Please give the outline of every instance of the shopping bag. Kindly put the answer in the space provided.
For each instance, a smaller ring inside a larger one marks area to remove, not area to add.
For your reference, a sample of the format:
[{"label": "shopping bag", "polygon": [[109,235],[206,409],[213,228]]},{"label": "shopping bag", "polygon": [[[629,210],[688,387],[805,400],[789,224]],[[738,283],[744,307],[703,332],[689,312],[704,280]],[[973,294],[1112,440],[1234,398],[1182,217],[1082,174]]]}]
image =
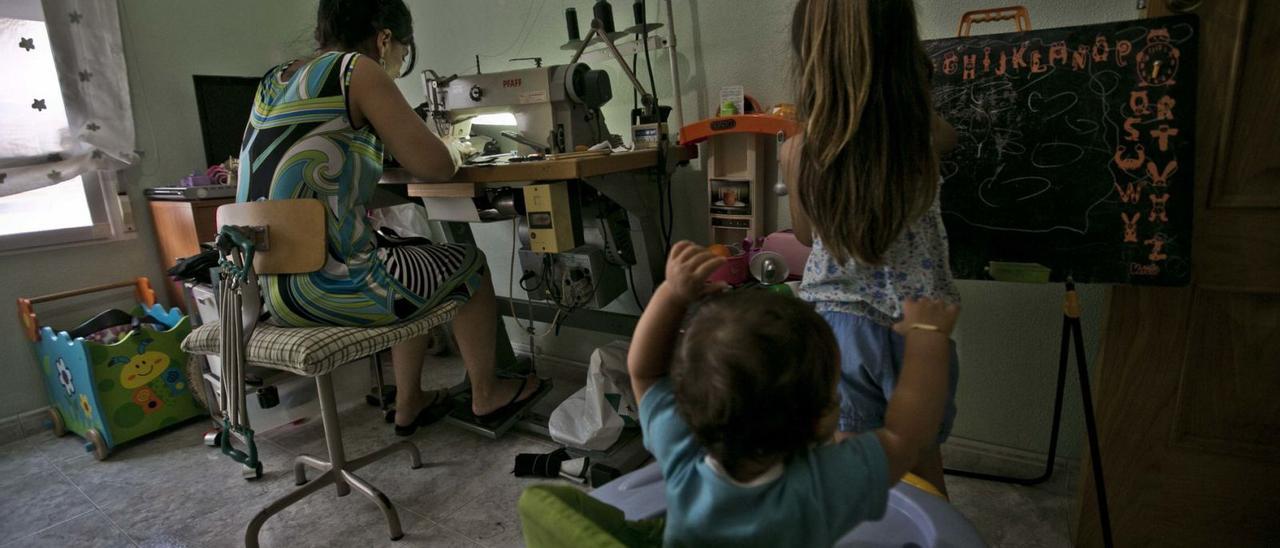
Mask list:
[{"label": "shopping bag", "polygon": [[392,229],[393,233],[401,238],[431,238],[432,233],[425,209],[420,205],[413,203],[404,203],[371,210],[369,213],[370,219],[375,230],[386,228]]},{"label": "shopping bag", "polygon": [[626,363],[629,343],[623,342],[614,342],[595,350],[591,356],[586,385],[559,405],[553,412],[549,421],[550,434],[555,441],[574,448],[598,451],[606,450],[616,442],[624,428],[638,425],[638,407],[631,389]]}]

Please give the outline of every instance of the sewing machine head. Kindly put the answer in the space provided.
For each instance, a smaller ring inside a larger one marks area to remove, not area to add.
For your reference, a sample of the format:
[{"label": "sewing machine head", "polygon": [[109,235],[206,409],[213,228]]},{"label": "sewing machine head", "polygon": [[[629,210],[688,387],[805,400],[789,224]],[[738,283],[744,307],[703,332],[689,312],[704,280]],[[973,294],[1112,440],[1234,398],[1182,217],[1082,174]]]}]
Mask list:
[{"label": "sewing machine head", "polygon": [[[580,146],[589,147],[609,139],[610,135],[599,108],[611,99],[609,76],[602,70],[593,70],[583,63],[484,74],[440,78],[431,71],[423,72],[423,79],[428,120],[434,120],[439,130],[460,139],[485,138],[494,144],[487,147],[487,152],[501,151],[552,153],[571,152]],[[477,142],[476,149],[486,144]]]}]

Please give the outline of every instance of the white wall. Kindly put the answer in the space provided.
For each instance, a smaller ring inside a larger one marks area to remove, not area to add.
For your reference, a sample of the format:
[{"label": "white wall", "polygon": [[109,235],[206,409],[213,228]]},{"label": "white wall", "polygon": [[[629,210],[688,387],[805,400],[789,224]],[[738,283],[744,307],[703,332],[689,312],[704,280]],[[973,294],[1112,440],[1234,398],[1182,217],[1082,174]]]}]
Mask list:
[{"label": "white wall", "polygon": [[[220,2],[152,0],[121,0],[121,20],[139,147],[146,152],[142,164],[121,177],[131,197],[138,233],[136,239],[0,256],[0,303],[12,307],[17,297],[27,297],[143,275],[150,277],[162,302],[166,298],[147,205],[142,198],[142,188],[171,184],[192,170],[205,166],[191,76],[195,74],[258,76],[284,58],[309,51],[314,17],[314,0],[224,0]],[[0,418],[44,406],[48,403],[29,342],[22,337],[14,311],[0,314],[0,320]],[[42,324],[67,329],[109,307],[132,307],[131,291],[123,290],[94,297],[36,306]]]},{"label": "white wall", "polygon": [[[204,163],[191,82],[191,74],[258,75],[274,64],[309,51],[314,0],[225,0],[220,2],[148,0],[128,0],[120,3],[140,147],[148,152],[142,167],[128,176],[140,233],[137,240],[0,257],[0,297],[9,304],[16,298],[140,274],[161,280],[145,203],[140,198],[140,188],[165,184]],[[1047,439],[1060,325],[1060,287],[1021,286],[980,282],[961,283],[966,310],[958,335],[962,361],[955,435],[1020,449],[1041,450]],[[686,119],[705,118],[715,107],[720,86],[740,84],[766,105],[790,100],[788,29],[793,2],[789,0],[674,0]],[[592,2],[588,0],[408,0],[416,19],[416,38],[422,49],[418,69],[433,68],[444,74],[471,70],[477,53],[486,73],[528,66],[506,60],[515,57],[542,56],[548,64],[567,62],[569,54],[558,49],[564,41],[563,7],[576,6],[585,31]],[[20,334],[13,314],[0,314],[0,344],[9,351],[0,357],[0,417],[44,405],[45,400],[30,349]],[[1133,0],[1025,1],[1036,29],[1136,18]],[[698,238],[703,232],[706,203],[704,175],[695,164],[677,174],[676,237]],[[963,11],[990,5],[976,0],[919,0],[917,6],[924,38],[951,37]],[[505,294],[510,250],[509,225],[476,226],[475,232],[492,265],[499,294]],[[611,340],[606,336],[565,328],[560,337],[541,340],[544,352],[584,362],[592,349]],[[1086,344],[1091,362],[1096,352],[1103,301],[1102,288],[1083,288]],[[614,132],[625,133],[630,91],[622,74],[612,70],[615,98],[604,110]],[[1082,428],[1072,380],[1064,420],[1063,455],[1079,455]],[[80,305],[40,307],[41,316],[63,327],[109,304],[97,301]],[[652,58],[659,95],[668,103],[672,96],[665,51]],[[423,100],[418,79],[408,77],[399,83],[412,105]],[[630,1],[612,0],[619,28],[631,24]],[[658,19],[659,0],[650,1],[650,22]],[[614,305],[617,310],[632,310],[625,295]],[[528,337],[513,329],[513,340],[524,344]],[[773,209],[783,213],[777,221],[786,226],[785,206]]]},{"label": "white wall", "polygon": [[[957,336],[962,361],[955,436],[1040,452],[1047,443],[1061,325],[1061,287],[1028,286],[979,282],[960,282],[966,310]],[[707,117],[716,108],[720,86],[740,84],[765,105],[791,100],[789,30],[792,0],[675,0],[674,5],[685,113],[689,121]],[[410,1],[416,18],[416,38],[422,46],[419,68],[432,68],[443,74],[473,72],[476,53],[485,73],[527,67],[527,62],[508,63],[509,58],[540,56],[549,64],[567,62],[571,54],[558,49],[564,41],[563,7],[577,7],[581,28],[588,27],[591,0],[552,2],[513,0],[469,1],[461,0]],[[1050,0],[1025,0],[1035,29],[1129,19],[1137,17],[1134,0],[1085,0],[1069,3]],[[677,173],[676,237],[700,239],[705,230],[705,173],[695,164]],[[927,39],[954,36],[962,12],[991,5],[977,0],[918,0],[917,5],[922,35]],[[490,259],[499,293],[505,295],[510,251],[509,225],[481,226],[474,231]],[[539,343],[548,353],[584,361],[592,349],[608,341],[607,337],[566,329],[559,338],[545,338]],[[1077,386],[1071,374],[1060,452],[1067,456],[1078,456],[1083,436]],[[1085,311],[1084,330],[1090,361],[1096,355],[1105,296],[1101,287],[1085,287],[1081,293]],[[615,97],[604,111],[614,133],[625,133],[631,103],[628,82],[619,71],[610,71]],[[672,100],[666,51],[653,56],[655,79],[664,104]],[[612,0],[618,28],[631,25],[631,2]],[[406,78],[400,85],[413,104],[421,101],[420,82]],[[773,209],[770,218],[784,228],[790,222],[784,205]],[[649,21],[666,22],[658,16],[659,0],[649,2]],[[616,302],[613,309],[633,310],[625,295]],[[516,342],[525,343],[528,337],[513,331]],[[1002,24],[978,26],[1001,32]]]}]

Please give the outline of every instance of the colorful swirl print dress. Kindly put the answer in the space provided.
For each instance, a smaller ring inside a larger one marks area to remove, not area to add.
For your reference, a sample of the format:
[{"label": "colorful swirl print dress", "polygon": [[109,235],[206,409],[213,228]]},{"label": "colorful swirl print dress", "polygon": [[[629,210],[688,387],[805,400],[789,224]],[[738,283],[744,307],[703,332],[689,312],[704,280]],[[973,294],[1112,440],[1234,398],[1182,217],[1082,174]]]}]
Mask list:
[{"label": "colorful swirl print dress", "polygon": [[323,268],[310,274],[264,275],[262,288],[271,323],[286,326],[383,326],[417,318],[448,299],[467,300],[486,272],[483,255],[471,245],[433,244],[423,239],[402,239],[376,234],[365,211],[382,176],[383,146],[371,126],[355,129],[349,118],[348,86],[358,53],[329,52],[303,64],[286,80],[282,77],[289,63],[275,67],[262,78],[242,143],[237,201],[313,198],[326,204],[327,259]]}]

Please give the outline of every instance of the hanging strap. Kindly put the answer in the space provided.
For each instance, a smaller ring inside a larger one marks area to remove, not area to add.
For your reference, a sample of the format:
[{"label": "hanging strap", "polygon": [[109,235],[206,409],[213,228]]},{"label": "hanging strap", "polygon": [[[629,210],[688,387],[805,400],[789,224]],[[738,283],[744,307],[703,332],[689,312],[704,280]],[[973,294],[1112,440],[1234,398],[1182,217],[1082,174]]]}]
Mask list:
[{"label": "hanging strap", "polygon": [[[250,468],[257,468],[259,464],[254,437],[247,410],[244,378],[247,343],[256,325],[260,304],[256,275],[253,270],[254,241],[237,226],[223,226],[217,240],[221,266],[219,307],[220,325],[219,347],[222,364],[221,382],[224,429],[221,446],[222,452]],[[236,450],[231,442],[232,434],[238,434],[244,439],[247,451]]]}]

